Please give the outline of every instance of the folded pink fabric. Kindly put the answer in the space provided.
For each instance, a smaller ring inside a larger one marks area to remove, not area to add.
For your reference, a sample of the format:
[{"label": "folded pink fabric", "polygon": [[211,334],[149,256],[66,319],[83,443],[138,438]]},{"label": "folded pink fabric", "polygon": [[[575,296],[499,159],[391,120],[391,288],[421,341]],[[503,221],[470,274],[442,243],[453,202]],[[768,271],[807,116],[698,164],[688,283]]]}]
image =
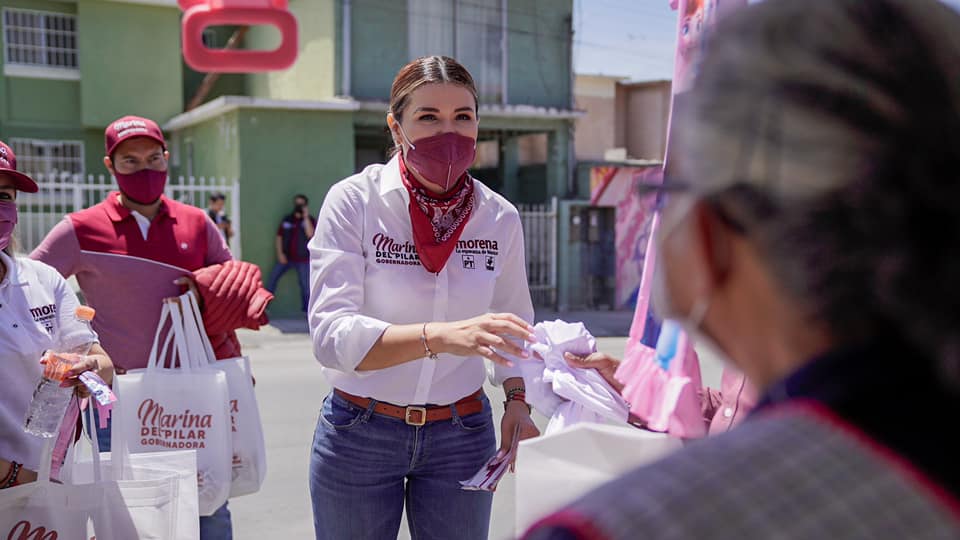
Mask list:
[{"label": "folded pink fabric", "polygon": [[676,353],[667,370],[662,368],[656,357],[656,350],[631,339],[628,343],[625,358],[615,375],[618,380],[624,384],[622,395],[630,405],[631,413],[643,421],[648,429],[684,438],[698,438],[707,435],[707,426],[702,413],[701,380],[698,358],[685,334],[680,334]]}]

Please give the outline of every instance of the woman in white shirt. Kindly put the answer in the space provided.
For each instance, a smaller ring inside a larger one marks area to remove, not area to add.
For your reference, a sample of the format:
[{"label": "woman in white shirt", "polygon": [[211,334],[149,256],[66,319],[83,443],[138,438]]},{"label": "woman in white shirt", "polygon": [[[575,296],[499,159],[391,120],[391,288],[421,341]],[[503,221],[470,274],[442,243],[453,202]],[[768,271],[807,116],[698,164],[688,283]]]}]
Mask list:
[{"label": "woman in white shirt", "polygon": [[23,427],[34,389],[42,374],[41,357],[45,350],[56,350],[59,344],[87,337],[93,345],[89,356],[81,356],[67,375],[67,384],[76,386],[78,374],[94,369],[109,383],[112,379],[113,368],[109,357],[96,343],[97,337],[89,328],[75,318],[75,311],[79,304],[76,295],[57,271],[43,263],[14,256],[13,234],[18,218],[16,199],[17,191],[36,192],[39,187],[30,177],[16,170],[16,158],[11,148],[0,141],[0,330],[0,360],[3,372],[2,389],[0,393],[0,490],[35,480],[43,447],[43,439],[26,433]]},{"label": "woman in white shirt", "polygon": [[526,278],[521,221],[514,206],[465,172],[474,160],[478,126],[478,102],[474,81],[466,69],[450,57],[420,57],[400,70],[392,86],[388,124],[398,153],[385,165],[373,165],[332,187],[324,202],[310,247],[312,281],[309,320],[316,356],[335,391],[325,399],[313,442],[310,483],[317,539],[396,538],[405,504],[412,538],[486,539],[493,493],[461,490],[459,482],[473,476],[495,452],[495,432],[489,403],[481,388],[487,373],[485,358],[493,364],[492,382],[502,384],[507,397],[501,427],[501,454],[511,446],[516,428],[523,439],[539,434],[528,413],[521,375],[504,355],[526,356],[518,344],[531,339],[533,310]]}]

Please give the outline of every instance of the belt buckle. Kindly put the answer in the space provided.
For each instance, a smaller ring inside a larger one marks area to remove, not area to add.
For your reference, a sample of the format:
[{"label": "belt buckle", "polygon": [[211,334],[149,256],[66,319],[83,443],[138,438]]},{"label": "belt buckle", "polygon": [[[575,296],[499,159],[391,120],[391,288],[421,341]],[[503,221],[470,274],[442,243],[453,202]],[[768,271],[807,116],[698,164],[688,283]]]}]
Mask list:
[{"label": "belt buckle", "polygon": [[[427,413],[426,407],[420,406],[408,406],[405,410],[405,420],[406,424],[419,427],[425,425],[426,421]],[[411,412],[420,412],[420,422],[415,422],[411,420]]]}]

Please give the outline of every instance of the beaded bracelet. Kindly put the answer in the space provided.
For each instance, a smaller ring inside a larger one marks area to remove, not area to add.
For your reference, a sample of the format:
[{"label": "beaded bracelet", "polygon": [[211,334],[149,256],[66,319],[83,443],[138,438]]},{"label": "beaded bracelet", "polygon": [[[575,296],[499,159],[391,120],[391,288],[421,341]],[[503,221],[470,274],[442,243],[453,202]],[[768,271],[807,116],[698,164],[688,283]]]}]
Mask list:
[{"label": "beaded bracelet", "polygon": [[509,401],[515,399],[514,395],[515,396],[519,394],[525,399],[525,387],[517,387],[509,390],[506,395],[506,400]]},{"label": "beaded bracelet", "polygon": [[504,406],[505,408],[510,401],[518,401],[522,403],[528,407],[528,411],[532,413],[532,406],[526,402],[525,397],[525,387],[518,387],[507,391],[506,398],[504,402]]},{"label": "beaded bracelet", "polygon": [[4,480],[3,484],[0,489],[6,489],[11,487],[15,485],[17,477],[22,466],[23,465],[14,461],[11,461],[10,469],[7,476]]}]

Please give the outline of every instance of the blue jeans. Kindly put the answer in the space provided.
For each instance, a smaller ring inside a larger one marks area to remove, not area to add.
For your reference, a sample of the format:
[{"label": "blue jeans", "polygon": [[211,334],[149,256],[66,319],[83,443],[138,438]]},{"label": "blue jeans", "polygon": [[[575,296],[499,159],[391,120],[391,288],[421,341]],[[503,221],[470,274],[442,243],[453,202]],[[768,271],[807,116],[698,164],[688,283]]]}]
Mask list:
[{"label": "blue jeans", "polygon": [[271,293],[275,293],[278,282],[283,275],[292,268],[295,268],[297,273],[301,295],[302,310],[306,313],[308,304],[310,283],[309,285],[310,266],[310,262],[289,262],[285,264],[277,263],[272,270],[268,280],[267,288]]},{"label": "blue jeans", "polygon": [[463,417],[455,416],[449,420],[432,422],[421,427],[409,426],[402,420],[373,413],[374,403],[365,409],[354,405],[332,392],[324,401],[314,438],[310,466],[310,487],[317,540],[375,540],[396,538],[405,504],[412,540],[486,540],[488,533],[493,494],[489,492],[461,490],[459,482],[473,476],[495,452],[495,430],[489,403],[484,395],[483,412]]},{"label": "blue jeans", "polygon": [[[232,540],[232,527],[231,516],[227,501],[210,516],[202,516],[199,519],[200,535],[200,540]],[[108,421],[106,426],[99,426],[99,415],[93,414],[97,433],[96,434],[99,446],[100,452],[109,452],[111,448],[111,438],[112,416]]]}]

